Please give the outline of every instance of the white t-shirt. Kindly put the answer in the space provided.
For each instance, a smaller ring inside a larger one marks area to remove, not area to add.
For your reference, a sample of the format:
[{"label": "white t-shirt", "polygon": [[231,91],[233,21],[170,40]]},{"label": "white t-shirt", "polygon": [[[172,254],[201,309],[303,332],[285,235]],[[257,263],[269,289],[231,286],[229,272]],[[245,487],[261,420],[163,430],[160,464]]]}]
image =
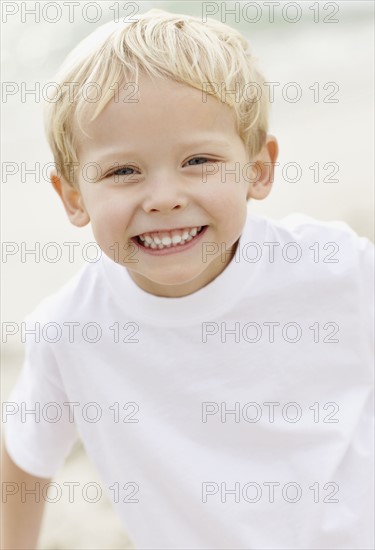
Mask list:
[{"label": "white t-shirt", "polygon": [[[40,330],[40,342],[25,331],[26,355],[22,373],[8,400],[5,428],[6,445],[12,458],[23,470],[40,477],[54,476],[79,436],[137,549],[372,549],[373,485],[372,413],[373,367],[373,244],[341,222],[322,222],[296,214],[277,222],[249,213],[234,259],[216,279],[195,293],[181,298],[157,297],[142,290],[133,282],[125,268],[104,255],[97,263],[89,263],[57,293],[44,300],[26,320],[25,328]],[[29,411],[39,403],[40,418],[22,411],[22,401]]]}]

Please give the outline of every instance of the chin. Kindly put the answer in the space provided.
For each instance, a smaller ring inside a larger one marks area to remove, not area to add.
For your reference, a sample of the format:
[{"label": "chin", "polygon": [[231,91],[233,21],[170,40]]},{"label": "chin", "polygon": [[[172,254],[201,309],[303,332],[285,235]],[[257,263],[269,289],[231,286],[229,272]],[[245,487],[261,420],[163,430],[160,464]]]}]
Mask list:
[{"label": "chin", "polygon": [[176,265],[176,269],[170,269],[161,273],[157,273],[153,272],[151,277],[149,277],[154,283],[162,285],[177,285],[188,284],[194,281],[201,273],[201,271],[193,270],[189,271],[184,264],[177,266]]},{"label": "chin", "polygon": [[185,275],[181,276],[170,274],[169,276],[161,277],[153,277],[152,280],[155,284],[162,285],[167,285],[176,286],[180,285],[189,284],[195,278],[193,277],[189,277]]}]

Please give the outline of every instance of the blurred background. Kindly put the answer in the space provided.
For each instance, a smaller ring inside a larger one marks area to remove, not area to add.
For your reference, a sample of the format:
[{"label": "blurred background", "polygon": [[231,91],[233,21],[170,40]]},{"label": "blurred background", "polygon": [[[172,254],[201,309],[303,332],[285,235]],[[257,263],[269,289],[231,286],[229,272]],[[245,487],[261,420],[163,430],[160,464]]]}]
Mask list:
[{"label": "blurred background", "polygon": [[[103,23],[113,20],[117,8],[120,19],[132,13],[131,4],[140,14],[151,8],[202,16],[202,10],[234,27],[247,36],[267,82],[276,82],[269,131],[277,137],[280,150],[273,192],[265,201],[251,201],[249,211],[278,220],[291,213],[300,212],[321,220],[343,220],[360,235],[374,241],[374,144],[373,140],[374,32],[374,3],[369,1],[308,2],[282,2],[275,7],[274,22],[270,22],[269,9],[261,2],[82,2],[75,8],[73,21],[69,20],[68,2],[62,3],[62,17],[57,21],[57,11],[50,7],[43,19],[43,6],[48,2],[2,2],[2,74],[3,88],[2,111],[2,242],[15,254],[2,257],[2,322],[20,323],[44,297],[55,292],[84,265],[83,244],[94,241],[90,227],[78,228],[70,225],[62,205],[47,179],[49,170],[45,169],[39,180],[31,172],[37,164],[42,168],[53,160],[44,135],[41,102],[24,91],[41,88],[53,81],[55,73],[70,50],[83,38]],[[126,548],[130,544],[108,502],[104,498],[94,505],[84,502],[47,504],[40,547],[44,549],[79,548]],[[2,398],[6,399],[17,378],[25,350],[17,334],[2,345]],[[96,473],[77,444],[56,481],[97,479]],[[19,251],[22,246],[31,249],[55,242],[65,250],[60,261],[53,263],[27,255],[23,262]],[[64,242],[80,243],[71,263]],[[302,94],[299,101],[294,102],[295,88],[286,86],[290,82],[297,83]],[[286,4],[297,4],[303,14],[298,21],[296,8],[284,9]],[[40,20],[24,11],[34,9],[39,4]],[[299,164],[300,178],[296,178],[294,163]],[[4,95],[4,83],[8,83],[6,90],[15,92]]]}]

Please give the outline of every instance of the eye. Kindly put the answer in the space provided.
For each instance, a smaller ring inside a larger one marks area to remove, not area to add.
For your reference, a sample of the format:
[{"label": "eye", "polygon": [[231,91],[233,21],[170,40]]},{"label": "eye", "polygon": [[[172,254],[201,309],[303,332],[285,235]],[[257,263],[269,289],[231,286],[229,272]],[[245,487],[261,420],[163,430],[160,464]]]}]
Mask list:
[{"label": "eye", "polygon": [[114,176],[118,176],[116,177],[123,176],[129,176],[134,174],[134,170],[136,169],[130,166],[123,166],[108,174],[105,176],[108,178]]},{"label": "eye", "polygon": [[[211,160],[205,157],[195,157],[186,162],[188,164],[192,162],[194,164],[190,164],[190,166],[194,166],[200,164],[202,164],[203,163],[198,161],[200,161],[207,162]],[[197,161],[199,162],[194,162]]]}]

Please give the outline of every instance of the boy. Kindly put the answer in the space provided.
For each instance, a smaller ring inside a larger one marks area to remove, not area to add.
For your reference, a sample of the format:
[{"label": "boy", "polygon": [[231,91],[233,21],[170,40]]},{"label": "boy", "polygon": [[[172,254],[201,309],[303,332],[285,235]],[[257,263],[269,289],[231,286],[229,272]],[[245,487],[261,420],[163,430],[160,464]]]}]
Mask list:
[{"label": "boy", "polygon": [[[271,190],[278,151],[276,139],[267,133],[267,105],[260,75],[243,37],[233,29],[215,21],[151,10],[130,24],[103,26],[71,54],[58,77],[62,92],[47,114],[47,133],[58,169],[50,177],[72,223],[78,227],[90,223],[102,254],[98,263],[89,263],[56,294],[45,299],[27,319],[27,328],[55,326],[59,336],[27,340],[26,365],[8,401],[20,406],[7,416],[4,455],[5,481],[45,484],[55,475],[77,438],[81,438],[136,548],[201,549],[288,549],[371,548],[372,486],[371,428],[372,382],[371,355],[371,283],[373,246],[343,224],[325,223],[297,216],[277,223],[247,211],[248,200],[266,198]],[[9,498],[4,510],[8,526],[5,547],[36,547],[43,505]],[[55,407],[56,414],[41,414],[37,422],[22,414],[22,402],[28,409]],[[224,90],[246,90],[246,94],[221,94]]]}]

